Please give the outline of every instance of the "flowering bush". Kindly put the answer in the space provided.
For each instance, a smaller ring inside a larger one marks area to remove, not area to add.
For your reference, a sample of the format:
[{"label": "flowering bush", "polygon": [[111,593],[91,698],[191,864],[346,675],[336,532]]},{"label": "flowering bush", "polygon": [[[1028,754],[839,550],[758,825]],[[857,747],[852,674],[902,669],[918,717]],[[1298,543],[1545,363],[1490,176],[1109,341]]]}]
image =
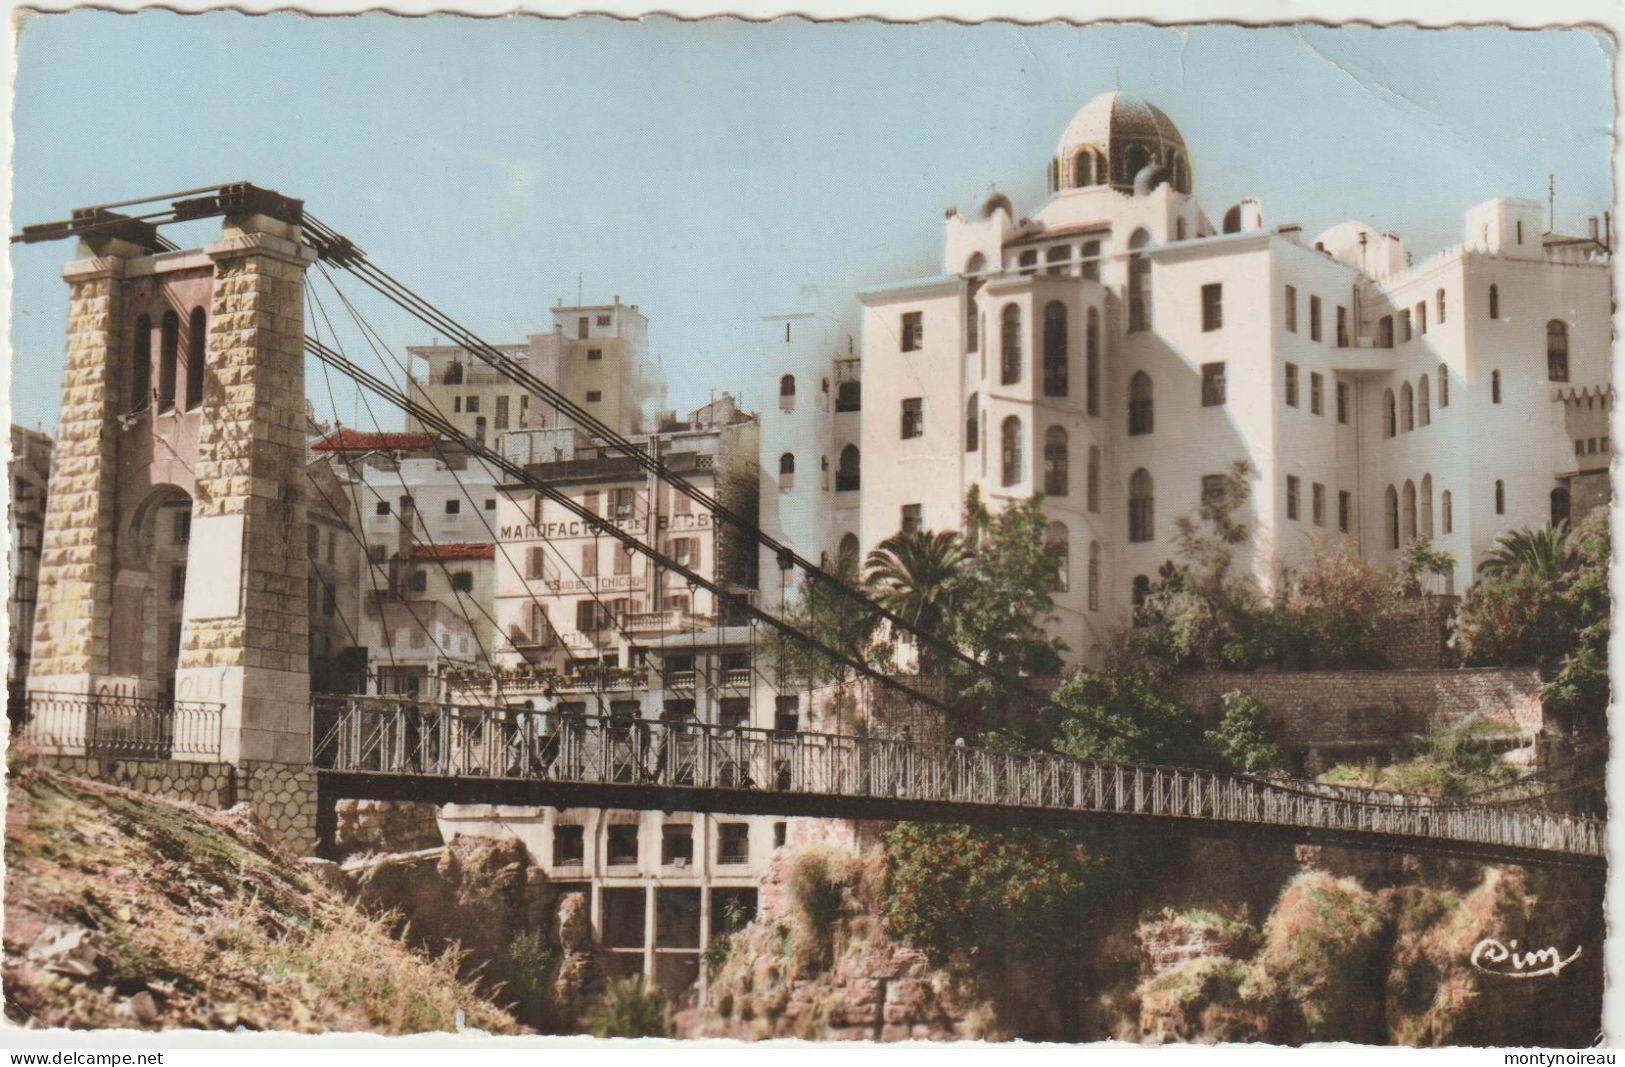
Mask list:
[{"label": "flowering bush", "polygon": [[886,849],[889,866],[885,910],[893,929],[907,942],[932,952],[964,950],[979,956],[1035,956],[1075,943],[1086,909],[1104,885],[1105,860],[1085,849],[1080,838],[1070,834],[1017,830],[996,832],[967,826],[903,823],[887,834]]}]

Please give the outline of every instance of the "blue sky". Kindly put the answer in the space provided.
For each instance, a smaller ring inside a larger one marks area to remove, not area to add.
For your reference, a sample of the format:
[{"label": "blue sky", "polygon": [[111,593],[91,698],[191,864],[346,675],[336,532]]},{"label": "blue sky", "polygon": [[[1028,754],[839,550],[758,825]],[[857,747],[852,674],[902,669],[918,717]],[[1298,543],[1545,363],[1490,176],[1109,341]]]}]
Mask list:
[{"label": "blue sky", "polygon": [[[1309,234],[1350,217],[1400,233],[1418,257],[1460,240],[1462,210],[1495,194],[1545,198],[1548,172],[1558,174],[1558,228],[1575,231],[1611,205],[1612,42],[1585,31],[974,25],[573,19],[333,17],[79,13],[30,17],[19,35],[15,91],[13,226],[64,217],[76,206],[242,178],[297,196],[389,270],[494,342],[543,327],[555,298],[606,301],[617,294],[649,315],[651,345],[664,359],[679,409],[751,379],[760,316],[795,308],[802,285],[816,284],[827,307],[853,323],[859,289],[938,271],[943,210],[973,207],[995,182],[1025,212],[1042,198],[1046,162],[1070,116],[1093,95],[1117,86],[1158,103],[1180,127],[1196,163],[1196,194],[1213,217],[1244,194],[1261,197],[1267,223],[1300,222]],[[61,243],[12,248],[13,421],[52,428],[59,402],[67,300],[58,271],[73,250]],[[425,328],[367,305],[373,322],[394,345],[430,341]],[[344,421],[370,427],[371,417],[341,390],[335,401]],[[312,369],[309,390],[320,414],[330,409],[321,376]],[[210,225],[170,233],[181,244],[210,239]]]}]

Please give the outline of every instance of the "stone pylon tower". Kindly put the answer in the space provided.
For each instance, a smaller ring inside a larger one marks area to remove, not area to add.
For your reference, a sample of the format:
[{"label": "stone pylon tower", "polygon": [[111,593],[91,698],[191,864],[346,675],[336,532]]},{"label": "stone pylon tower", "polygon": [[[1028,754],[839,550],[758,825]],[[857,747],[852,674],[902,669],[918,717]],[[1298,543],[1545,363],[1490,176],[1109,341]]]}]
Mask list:
[{"label": "stone pylon tower", "polygon": [[309,757],[303,275],[316,254],[301,242],[298,202],[275,198],[287,208],[276,218],[260,214],[226,215],[222,240],[199,249],[154,253],[155,243],[102,235],[81,240],[81,257],[63,271],[71,292],[63,403],[43,540],[29,688],[37,692],[109,694],[221,704],[220,760],[303,762]]}]

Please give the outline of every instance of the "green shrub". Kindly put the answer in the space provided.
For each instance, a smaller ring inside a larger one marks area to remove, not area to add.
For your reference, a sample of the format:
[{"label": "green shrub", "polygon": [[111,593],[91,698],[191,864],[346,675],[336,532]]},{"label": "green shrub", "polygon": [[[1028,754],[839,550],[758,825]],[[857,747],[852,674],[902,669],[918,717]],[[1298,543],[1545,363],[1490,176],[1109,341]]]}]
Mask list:
[{"label": "green shrub", "polygon": [[544,1019],[549,1007],[549,979],[559,956],[559,950],[549,940],[542,929],[534,928],[520,933],[504,948],[498,959],[498,973],[508,995],[513,1001],[516,1014],[521,1020],[536,1026]]},{"label": "green shrub", "polygon": [[660,991],[649,986],[644,976],[638,976],[609,983],[588,1022],[588,1032],[599,1038],[638,1038],[671,1036],[666,999]]},{"label": "green shrub", "polygon": [[1104,673],[1083,669],[1066,680],[1054,693],[1051,723],[1054,751],[1077,759],[1156,762],[1180,762],[1187,759],[1193,746],[1194,721],[1182,706],[1163,695],[1153,674],[1131,666]]},{"label": "green shrub", "polygon": [[890,868],[883,909],[894,931],[912,945],[937,953],[960,950],[997,956],[1007,952],[1018,957],[1041,955],[1074,943],[1088,906],[1106,886],[1106,860],[1088,851],[1076,835],[1022,830],[997,832],[966,826],[902,823],[886,836],[886,851]]},{"label": "green shrub", "polygon": [[1207,732],[1207,739],[1222,759],[1236,769],[1250,773],[1259,773],[1284,768],[1287,756],[1274,737],[1266,709],[1256,698],[1238,691],[1230,691],[1222,696],[1224,711],[1217,729]]}]

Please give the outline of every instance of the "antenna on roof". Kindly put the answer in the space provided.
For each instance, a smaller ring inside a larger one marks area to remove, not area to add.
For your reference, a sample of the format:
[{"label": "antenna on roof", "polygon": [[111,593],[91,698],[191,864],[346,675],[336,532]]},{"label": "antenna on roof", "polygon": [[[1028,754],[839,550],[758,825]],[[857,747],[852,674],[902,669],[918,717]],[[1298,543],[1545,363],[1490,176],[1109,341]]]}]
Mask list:
[{"label": "antenna on roof", "polygon": [[1548,232],[1555,233],[1555,172],[1549,175],[1548,199],[1549,203],[1549,219]]}]

